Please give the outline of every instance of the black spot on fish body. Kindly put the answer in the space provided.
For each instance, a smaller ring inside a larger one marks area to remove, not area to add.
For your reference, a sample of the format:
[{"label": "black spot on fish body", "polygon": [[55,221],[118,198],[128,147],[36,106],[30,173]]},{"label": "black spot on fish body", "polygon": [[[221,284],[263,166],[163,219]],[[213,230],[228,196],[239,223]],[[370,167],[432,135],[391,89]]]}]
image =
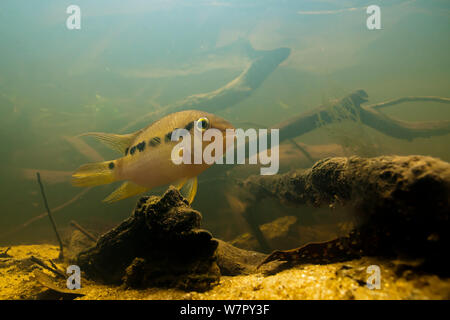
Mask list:
[{"label": "black spot on fish body", "polygon": [[133,155],[135,153],[136,149],[136,148],[134,145],[130,150],[130,154]]},{"label": "black spot on fish body", "polygon": [[129,151],[129,147],[127,147],[125,151],[125,157],[127,155]]},{"label": "black spot on fish body", "polygon": [[115,167],[114,162],[110,162],[108,166],[110,170],[111,168],[111,170],[114,169],[114,165]]},{"label": "black spot on fish body", "polygon": [[146,141],[143,141],[141,142],[136,146],[139,151],[140,152],[144,151],[146,143],[144,142]]},{"label": "black spot on fish body", "polygon": [[149,142],[150,145],[152,146],[156,146],[160,144],[161,143],[161,139],[158,137],[153,137]]},{"label": "black spot on fish body", "polygon": [[193,128],[194,124],[194,121],[193,121],[189,123],[185,126],[185,129],[189,131]]},{"label": "black spot on fish body", "polygon": [[176,128],[171,132],[167,133],[165,136],[165,140],[166,142],[170,142],[171,140],[171,138],[174,132],[181,129],[182,128]]}]

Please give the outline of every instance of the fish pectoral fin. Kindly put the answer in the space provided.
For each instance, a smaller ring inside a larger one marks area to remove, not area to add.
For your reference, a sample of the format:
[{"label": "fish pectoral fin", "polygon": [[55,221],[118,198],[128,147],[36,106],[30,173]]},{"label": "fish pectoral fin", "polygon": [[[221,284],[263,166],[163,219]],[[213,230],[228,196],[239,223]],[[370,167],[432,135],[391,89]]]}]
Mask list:
[{"label": "fish pectoral fin", "polygon": [[128,181],[126,182],[125,182],[117,189],[106,198],[102,201],[105,202],[112,203],[132,196],[137,195],[146,191],[150,189],[141,186],[129,181]]},{"label": "fish pectoral fin", "polygon": [[188,200],[189,204],[193,202],[197,192],[198,186],[198,181],[197,177],[193,177],[193,178],[188,179],[183,183],[179,189],[181,194]]},{"label": "fish pectoral fin", "polygon": [[188,180],[188,178],[183,178],[179,180],[174,183],[173,186],[180,191],[184,185],[185,185]]},{"label": "fish pectoral fin", "polygon": [[131,145],[134,140],[141,132],[141,130],[133,133],[121,135],[117,134],[97,132],[90,132],[79,135],[80,136],[91,136],[97,139],[104,144],[110,148],[117,151],[122,154],[124,154],[126,149]]}]

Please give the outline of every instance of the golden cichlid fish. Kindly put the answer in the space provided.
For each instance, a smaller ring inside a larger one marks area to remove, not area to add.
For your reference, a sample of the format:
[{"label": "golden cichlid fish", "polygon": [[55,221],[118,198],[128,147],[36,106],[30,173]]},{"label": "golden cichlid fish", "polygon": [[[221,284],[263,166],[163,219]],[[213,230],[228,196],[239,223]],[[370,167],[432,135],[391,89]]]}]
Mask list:
[{"label": "golden cichlid fish", "polygon": [[[223,138],[224,153],[226,149],[226,129],[234,129],[230,123],[222,118],[206,112],[193,110],[174,113],[164,117],[145,128],[133,133],[123,135],[93,132],[82,134],[82,136],[92,136],[98,139],[106,145],[121,153],[122,157],[114,160],[85,164],[78,168],[72,175],[72,185],[81,187],[94,186],[108,184],[117,181],[126,181],[103,201],[108,202],[115,202],[147,191],[155,187],[168,184],[173,184],[179,189],[187,190],[187,199],[191,203],[195,196],[197,189],[197,176],[211,165],[205,163],[197,164],[174,164],[171,159],[171,153],[178,141],[171,141],[172,132],[177,129],[183,128],[189,131],[193,137],[195,130],[204,131],[210,128],[221,130]],[[202,150],[207,145],[202,142]]]}]

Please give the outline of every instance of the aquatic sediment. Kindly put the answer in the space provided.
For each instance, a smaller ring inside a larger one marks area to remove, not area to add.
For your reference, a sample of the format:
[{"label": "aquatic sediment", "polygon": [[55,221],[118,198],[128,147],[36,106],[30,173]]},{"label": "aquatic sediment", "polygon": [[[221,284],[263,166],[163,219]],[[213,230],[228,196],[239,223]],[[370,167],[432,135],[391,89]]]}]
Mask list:
[{"label": "aquatic sediment", "polygon": [[284,260],[298,264],[305,263],[326,263],[356,258],[362,255],[401,256],[424,259],[424,267],[433,272],[448,274],[449,266],[442,257],[449,248],[450,178],[450,164],[441,160],[424,156],[383,156],[372,158],[349,157],[329,158],[317,162],[310,170],[295,170],[282,175],[272,176],[253,176],[239,184],[239,198],[248,213],[260,199],[271,197],[286,205],[296,206],[304,204],[315,206],[348,206],[354,209],[359,220],[359,225],[347,236],[323,243],[310,244],[300,248],[288,251],[275,251],[265,261]]},{"label": "aquatic sediment", "polygon": [[[375,257],[370,257],[338,263],[323,265],[312,264],[294,267],[274,274],[267,274],[259,272],[246,275],[230,276],[222,276],[218,285],[205,292],[186,291],[174,288],[158,288],[136,289],[88,281],[84,276],[81,280],[82,289],[69,291],[65,286],[65,281],[49,278],[53,275],[45,270],[36,274],[38,266],[30,261],[30,254],[43,260],[58,258],[59,246],[40,244],[42,245],[21,245],[11,247],[9,253],[13,258],[0,258],[0,300],[9,299],[69,299],[86,300],[127,299],[190,299],[194,300],[217,299],[344,299],[450,299],[450,279],[441,278],[435,275],[418,274],[408,265],[401,261],[392,261]],[[369,275],[366,271],[370,265],[379,265],[381,274],[381,289],[371,289],[366,285]],[[57,262],[59,269],[64,267]],[[7,248],[0,248],[1,252]]]},{"label": "aquatic sediment", "polygon": [[190,207],[188,203],[175,188],[171,187],[162,197],[153,196],[141,198],[131,216],[115,228],[100,237],[96,245],[80,253],[76,262],[88,277],[109,284],[124,284],[128,287],[140,288],[147,287],[172,287],[188,290],[204,291],[217,283],[220,277],[220,271],[216,261],[216,251],[218,243],[208,231],[200,229],[201,214]]}]

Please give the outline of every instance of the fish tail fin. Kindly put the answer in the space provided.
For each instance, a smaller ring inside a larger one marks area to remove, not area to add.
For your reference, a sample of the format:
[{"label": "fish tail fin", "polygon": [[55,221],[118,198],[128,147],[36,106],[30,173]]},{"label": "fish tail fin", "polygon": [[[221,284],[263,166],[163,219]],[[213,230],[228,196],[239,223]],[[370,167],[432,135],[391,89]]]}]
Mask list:
[{"label": "fish tail fin", "polygon": [[114,172],[115,165],[115,161],[107,161],[103,162],[90,163],[83,165],[76,170],[72,175],[72,179],[71,181],[73,186],[82,187],[91,186],[95,186],[112,183],[116,180]]}]

